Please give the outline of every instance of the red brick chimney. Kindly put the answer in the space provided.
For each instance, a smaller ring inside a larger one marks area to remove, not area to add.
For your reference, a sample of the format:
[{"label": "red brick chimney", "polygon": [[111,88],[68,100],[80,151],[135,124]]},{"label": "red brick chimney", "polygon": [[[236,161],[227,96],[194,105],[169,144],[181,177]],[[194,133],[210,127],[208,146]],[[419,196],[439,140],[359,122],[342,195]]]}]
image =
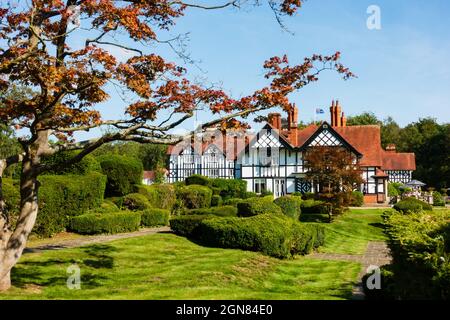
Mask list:
[{"label": "red brick chimney", "polygon": [[295,104],[294,104],[288,112],[288,137],[290,142],[295,146],[297,146],[298,142],[298,109]]},{"label": "red brick chimney", "polygon": [[342,112],[341,121],[341,125],[342,127],[346,127],[346,124],[347,120],[344,114],[344,112]]},{"label": "red brick chimney", "polygon": [[268,121],[271,126],[278,130],[281,130],[281,114],[279,113],[270,113],[268,116]]}]

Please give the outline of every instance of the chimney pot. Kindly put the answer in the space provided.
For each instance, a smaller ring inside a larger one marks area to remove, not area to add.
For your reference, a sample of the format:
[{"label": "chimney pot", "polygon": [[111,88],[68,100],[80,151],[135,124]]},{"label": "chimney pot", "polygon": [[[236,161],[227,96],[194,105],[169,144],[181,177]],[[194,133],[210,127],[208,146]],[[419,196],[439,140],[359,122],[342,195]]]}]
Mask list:
[{"label": "chimney pot", "polygon": [[386,151],[389,152],[395,153],[396,151],[396,144],[391,143],[386,146]]}]

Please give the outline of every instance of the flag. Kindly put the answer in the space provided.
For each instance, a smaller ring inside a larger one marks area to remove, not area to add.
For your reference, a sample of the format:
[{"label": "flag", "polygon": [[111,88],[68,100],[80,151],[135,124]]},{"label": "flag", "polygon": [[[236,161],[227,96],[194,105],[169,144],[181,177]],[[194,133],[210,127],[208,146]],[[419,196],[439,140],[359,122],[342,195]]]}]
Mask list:
[{"label": "flag", "polygon": [[324,114],[325,113],[323,109],[319,108],[316,108],[316,114]]}]

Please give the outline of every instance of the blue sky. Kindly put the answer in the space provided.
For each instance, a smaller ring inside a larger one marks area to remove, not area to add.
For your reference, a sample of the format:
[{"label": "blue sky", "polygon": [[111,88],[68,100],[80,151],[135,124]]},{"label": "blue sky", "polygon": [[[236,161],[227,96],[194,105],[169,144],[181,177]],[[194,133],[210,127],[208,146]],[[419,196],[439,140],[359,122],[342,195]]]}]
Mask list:
[{"label": "blue sky", "polygon": [[[332,99],[339,99],[346,114],[351,115],[371,110],[380,118],[391,116],[402,126],[424,117],[435,117],[440,122],[448,122],[450,117],[450,24],[448,16],[450,2],[446,0],[418,1],[408,0],[383,1],[379,0],[308,0],[296,16],[285,18],[284,22],[293,35],[282,30],[267,7],[239,11],[235,9],[215,11],[190,10],[164,38],[180,33],[191,32],[187,49],[194,60],[200,60],[198,67],[187,64],[192,78],[201,77],[207,81],[221,84],[226,91],[236,96],[246,95],[265,85],[262,66],[264,60],[275,55],[287,54],[291,63],[300,63],[304,57],[314,53],[329,54],[340,51],[345,65],[358,75],[357,79],[342,81],[337,74],[330,72],[322,75],[319,82],[305,88],[293,95],[292,100],[298,105],[300,119],[306,121],[312,120],[315,108],[325,108],[326,114],[316,119],[329,120],[328,108]],[[112,99],[100,107],[105,117],[121,117],[124,104],[113,92]],[[378,5],[381,10],[381,30],[369,30],[366,26],[366,21],[369,16],[366,11],[369,5]],[[155,50],[170,60],[183,64],[168,47],[152,48],[148,52]],[[198,120],[208,119],[209,114],[200,114]],[[80,136],[87,137],[93,135],[88,133]]]}]

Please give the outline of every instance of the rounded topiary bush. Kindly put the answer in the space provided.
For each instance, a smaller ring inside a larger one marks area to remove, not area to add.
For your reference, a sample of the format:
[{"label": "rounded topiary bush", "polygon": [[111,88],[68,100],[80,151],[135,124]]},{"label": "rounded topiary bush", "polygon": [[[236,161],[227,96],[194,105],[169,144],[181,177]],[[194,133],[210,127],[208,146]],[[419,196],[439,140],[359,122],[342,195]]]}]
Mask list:
[{"label": "rounded topiary bush", "polygon": [[315,214],[324,213],[328,212],[324,202],[323,201],[308,199],[310,200],[306,200],[302,201],[301,206],[301,212],[304,213],[308,214],[310,213]]},{"label": "rounded topiary bush", "polygon": [[185,184],[188,185],[196,185],[209,186],[210,184],[209,178],[208,177],[197,174],[195,174],[190,176],[185,179]]},{"label": "rounded topiary bush", "polygon": [[209,207],[211,206],[212,190],[206,186],[198,185],[190,185],[181,187],[177,190],[177,196],[182,202],[184,207],[188,209],[195,209]]},{"label": "rounded topiary bush", "polygon": [[152,207],[157,208],[163,209],[172,210],[175,204],[176,200],[176,194],[175,187],[170,184],[154,184],[149,186],[145,185],[139,185],[135,186],[135,192],[144,195],[148,200],[152,206]]},{"label": "rounded topiary bush", "polygon": [[170,219],[170,226],[173,232],[178,235],[184,236],[190,238],[198,238],[199,234],[199,227],[202,221],[208,219],[214,218],[214,215],[185,215],[176,217]]},{"label": "rounded topiary bush", "polygon": [[192,215],[212,215],[225,217],[226,216],[237,216],[237,208],[234,206],[219,206],[221,207],[216,207],[197,209],[193,209],[185,211],[185,214]]},{"label": "rounded topiary bush", "polygon": [[123,206],[128,209],[133,211],[142,210],[148,209],[151,208],[151,205],[145,196],[141,194],[137,193],[133,193],[126,195],[123,199]]},{"label": "rounded topiary bush", "polygon": [[237,204],[238,214],[239,217],[248,217],[263,214],[271,214],[269,213],[278,214],[282,214],[282,209],[273,202],[273,196],[268,196],[266,197],[262,197],[252,198],[246,199],[241,202]]},{"label": "rounded topiary bush", "polygon": [[392,207],[396,210],[403,213],[415,213],[423,211],[430,211],[433,209],[431,205],[427,203],[412,197],[411,197],[401,200]]},{"label": "rounded topiary bush", "polygon": [[120,212],[106,213],[95,213],[82,215],[71,218],[69,229],[80,234],[100,234],[105,233],[110,234],[135,231],[139,229],[141,222],[141,214],[137,212],[125,211],[118,211]]},{"label": "rounded topiary bush", "polygon": [[141,224],[144,226],[148,227],[161,226],[165,226],[169,224],[170,211],[168,210],[163,209],[151,208],[152,209],[147,209],[142,211],[141,214]]},{"label": "rounded topiary bush", "polygon": [[142,183],[143,171],[143,167],[142,162],[137,159],[129,157],[117,155],[107,155],[98,158],[103,172],[107,177],[106,192],[107,196],[123,196],[133,192],[134,186]]},{"label": "rounded topiary bush", "polygon": [[76,156],[80,151],[62,151],[64,152],[59,152],[50,156],[43,158],[43,163],[44,163],[50,166],[56,166],[57,169],[45,172],[48,174],[66,174],[83,175],[87,174],[91,172],[101,172],[102,170],[100,164],[96,158],[92,155],[88,155],[84,156],[82,160],[70,165],[66,165],[67,161],[72,158]]},{"label": "rounded topiary bush", "polygon": [[235,198],[242,198],[246,192],[247,188],[247,182],[243,180],[239,179],[232,179],[216,178],[214,179],[209,179],[212,189],[219,195],[224,199]]},{"label": "rounded topiary bush", "polygon": [[295,196],[291,196],[287,195],[289,196],[283,196],[278,198],[274,200],[274,203],[280,207],[283,213],[283,214],[296,220],[300,219],[301,209],[301,204],[302,200],[301,197]]},{"label": "rounded topiary bush", "polygon": [[120,210],[118,206],[112,201],[107,199],[105,199],[101,205],[99,207],[88,211],[91,213],[103,213],[116,212]]},{"label": "rounded topiary bush", "polygon": [[433,194],[433,205],[436,206],[445,206],[445,203],[444,196],[440,193],[438,191],[434,191]]},{"label": "rounded topiary bush", "polygon": [[237,204],[245,200],[241,199],[242,198],[230,198],[223,201],[224,206],[225,205],[229,205],[237,207]]}]

